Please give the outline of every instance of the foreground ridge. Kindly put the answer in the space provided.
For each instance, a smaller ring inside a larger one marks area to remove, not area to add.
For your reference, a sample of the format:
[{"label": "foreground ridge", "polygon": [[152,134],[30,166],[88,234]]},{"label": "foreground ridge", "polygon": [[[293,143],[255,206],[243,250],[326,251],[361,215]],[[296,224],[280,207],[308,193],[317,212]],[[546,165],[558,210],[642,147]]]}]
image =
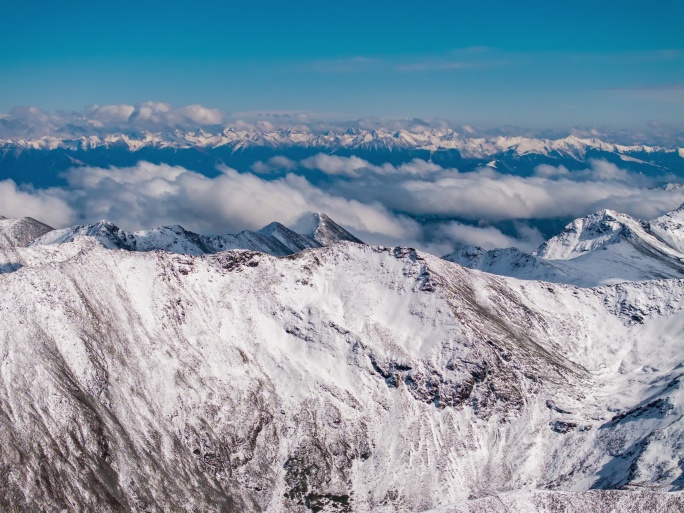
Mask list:
[{"label": "foreground ridge", "polygon": [[[510,279],[474,271],[407,248],[372,247],[345,241],[280,258],[252,251],[229,251],[203,256],[108,250],[91,237],[76,237],[71,243],[15,248],[25,266],[0,275],[0,350],[4,356],[0,389],[3,441],[0,463],[6,469],[1,508],[27,510],[55,508],[106,511],[130,510],[341,511],[481,511],[497,495],[522,489],[513,504],[539,503],[538,511],[553,511],[552,505],[594,503],[598,507],[680,505],[682,486],[679,448],[684,441],[681,332],[684,328],[684,280],[627,283],[591,289]],[[586,492],[590,489],[616,489],[643,486],[629,499],[617,492]]]}]

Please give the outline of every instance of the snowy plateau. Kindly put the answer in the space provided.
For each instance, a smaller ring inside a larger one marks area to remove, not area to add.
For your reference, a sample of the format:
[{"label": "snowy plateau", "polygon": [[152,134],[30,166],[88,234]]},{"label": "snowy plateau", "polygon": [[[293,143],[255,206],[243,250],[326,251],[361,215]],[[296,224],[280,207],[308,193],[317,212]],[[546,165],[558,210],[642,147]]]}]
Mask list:
[{"label": "snowy plateau", "polygon": [[9,511],[435,512],[678,512],[684,510],[684,214],[683,208],[651,221],[641,221],[605,210],[573,222],[533,254],[465,247],[443,259],[408,248],[366,245],[322,213],[312,216],[309,231],[300,235],[276,222],[256,232],[207,237],[173,226],[129,233],[108,222],[57,230],[32,219],[0,219],[0,510]]}]

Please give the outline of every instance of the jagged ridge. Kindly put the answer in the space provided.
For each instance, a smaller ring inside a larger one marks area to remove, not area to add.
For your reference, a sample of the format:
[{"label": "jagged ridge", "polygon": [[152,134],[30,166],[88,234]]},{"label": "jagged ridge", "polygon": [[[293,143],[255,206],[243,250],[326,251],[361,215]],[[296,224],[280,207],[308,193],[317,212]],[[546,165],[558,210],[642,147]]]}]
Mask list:
[{"label": "jagged ridge", "polygon": [[186,230],[180,226],[168,226],[133,232],[126,232],[110,222],[104,221],[91,225],[81,225],[49,232],[36,239],[32,244],[40,245],[60,244],[73,241],[77,237],[84,236],[93,237],[110,249],[122,249],[130,251],[151,251],[160,250],[189,255],[200,255],[235,249],[244,249],[263,252],[275,256],[287,256],[305,249],[319,247],[344,240],[360,243],[362,242],[323,213],[314,213],[307,224],[312,228],[310,234],[299,234],[279,223],[274,222],[255,232],[246,230],[235,235],[205,236]]}]

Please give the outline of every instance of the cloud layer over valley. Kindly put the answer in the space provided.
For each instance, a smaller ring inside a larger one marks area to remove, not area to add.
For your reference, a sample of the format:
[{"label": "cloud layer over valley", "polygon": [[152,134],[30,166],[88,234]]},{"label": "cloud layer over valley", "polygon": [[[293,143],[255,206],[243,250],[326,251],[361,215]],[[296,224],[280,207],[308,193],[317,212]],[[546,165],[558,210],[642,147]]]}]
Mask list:
[{"label": "cloud layer over valley", "polygon": [[[531,177],[505,175],[490,166],[464,173],[423,160],[417,159],[398,165],[389,164],[374,165],[359,157],[320,154],[297,161],[280,155],[256,163],[249,172],[240,172],[221,164],[216,177],[208,177],[183,167],[143,162],[131,167],[110,167],[74,166],[65,173],[66,186],[38,189],[8,180],[0,181],[0,214],[9,217],[31,216],[57,227],[107,219],[129,230],[173,224],[204,234],[234,233],[244,229],[257,229],[275,220],[295,228],[310,212],[323,211],[370,243],[410,245],[438,254],[450,252],[456,244],[474,244],[487,248],[515,246],[531,252],[544,238],[535,227],[535,220],[579,217],[605,208],[614,209],[644,219],[653,218],[684,204],[684,190],[657,188],[654,180],[602,160],[590,160],[585,169],[571,171],[562,166],[539,165]],[[316,182],[309,176],[314,171],[325,178]],[[508,223],[509,229],[505,230],[495,223]],[[109,111],[108,116],[120,115]]]}]

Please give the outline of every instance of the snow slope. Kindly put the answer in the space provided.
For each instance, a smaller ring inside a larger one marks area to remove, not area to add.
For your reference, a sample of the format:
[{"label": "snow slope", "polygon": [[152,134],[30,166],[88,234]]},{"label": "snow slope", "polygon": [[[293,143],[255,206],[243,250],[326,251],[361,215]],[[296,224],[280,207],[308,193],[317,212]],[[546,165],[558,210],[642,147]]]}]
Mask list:
[{"label": "snow slope", "polygon": [[[506,501],[523,506],[531,501],[549,502],[536,511],[555,511],[553,504],[590,504],[594,507],[658,511],[661,504],[684,508],[682,494],[663,494],[684,489],[681,449],[684,443],[684,341],[684,280],[668,280],[621,284],[590,289],[506,278],[471,270],[410,249],[375,247],[343,242],[281,258],[248,251],[230,251],[201,256],[108,250],[91,237],[77,237],[69,244],[16,248],[24,267],[0,275],[0,404],[2,509],[34,511],[410,511],[483,511],[511,511]],[[586,492],[591,489],[636,488],[636,494]],[[489,497],[502,494],[501,505]]]},{"label": "snow slope", "polygon": [[27,245],[34,240],[48,232],[54,230],[51,227],[34,219],[27,217],[15,219],[10,219],[0,216],[0,247],[8,248],[17,246],[22,247]]},{"label": "snow slope", "polygon": [[666,244],[681,253],[684,253],[684,204],[681,207],[654,220],[649,224],[650,233],[661,240]]},{"label": "snow slope", "polygon": [[14,271],[23,265],[21,256],[17,254],[17,248],[26,246],[38,237],[52,230],[52,228],[34,219],[28,217],[15,219],[10,219],[0,216],[0,274]]},{"label": "snow slope", "polygon": [[513,248],[486,251],[476,247],[463,247],[443,258],[467,267],[506,276],[572,284],[588,287],[619,282],[674,278],[684,278],[684,209],[681,208],[650,222],[638,221],[625,214],[604,210],[572,222],[558,235],[545,242],[531,256]]}]

